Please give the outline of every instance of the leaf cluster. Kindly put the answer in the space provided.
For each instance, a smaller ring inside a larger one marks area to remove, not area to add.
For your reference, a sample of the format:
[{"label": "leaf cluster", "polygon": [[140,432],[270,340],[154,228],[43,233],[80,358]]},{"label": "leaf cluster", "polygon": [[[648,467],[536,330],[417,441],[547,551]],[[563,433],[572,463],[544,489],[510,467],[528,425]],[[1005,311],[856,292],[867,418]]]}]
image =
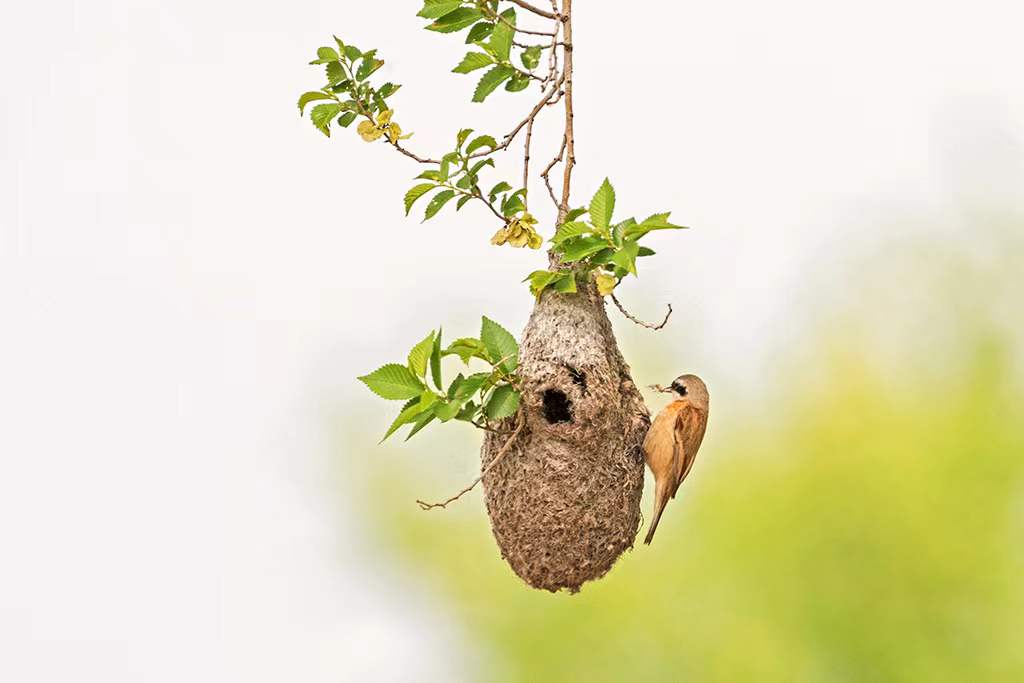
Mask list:
[{"label": "leaf cluster", "polygon": [[361,115],[372,123],[375,115],[391,110],[386,100],[399,90],[401,86],[390,82],[376,88],[367,80],[384,65],[384,61],[378,58],[376,48],[365,52],[352,45],[347,45],[335,36],[336,47],[320,47],[317,51],[317,58],[309,64],[325,66],[326,85],[318,91],[310,91],[301,95],[297,102],[301,115],[308,104],[318,101],[326,101],[313,107],[310,113],[311,121],[316,128],[329,137],[331,124],[336,120],[341,127],[348,127]]},{"label": "leaf cluster", "polygon": [[[551,240],[553,244],[552,250],[558,255],[561,262],[572,267],[570,271],[536,271],[527,277],[532,293],[539,298],[545,289],[552,286],[560,291],[575,291],[575,277],[593,275],[601,295],[609,295],[624,277],[637,274],[637,258],[655,255],[653,250],[638,243],[652,231],[686,228],[669,222],[670,213],[655,214],[639,222],[632,217],[617,223],[613,222],[616,199],[615,190],[607,178],[592,199],[588,207],[570,211]],[[571,285],[568,273],[573,273]]]},{"label": "leaf cluster", "polygon": [[469,29],[464,43],[474,47],[452,71],[465,75],[481,69],[487,69],[478,82],[473,95],[473,102],[482,102],[504,83],[505,91],[514,92],[525,90],[536,77],[533,73],[539,65],[542,53],[548,46],[516,46],[514,40],[517,17],[513,7],[498,13],[499,1],[424,0],[424,6],[417,15],[432,21],[425,27],[434,32],[453,33]]},{"label": "leaf cluster", "polygon": [[513,187],[505,181],[497,183],[485,194],[479,185],[481,172],[495,165],[494,159],[488,155],[499,146],[494,137],[486,134],[473,137],[474,130],[466,128],[457,132],[455,149],[444,155],[437,167],[423,172],[415,179],[426,181],[411,188],[405,195],[405,211],[407,216],[418,200],[433,191],[441,190],[433,196],[426,209],[424,221],[433,217],[457,195],[456,210],[461,210],[468,201],[476,198],[488,205],[492,212],[508,221],[524,210],[525,188],[513,191]]},{"label": "leaf cluster", "polygon": [[[480,338],[458,338],[445,348],[442,343],[442,330],[432,331],[410,350],[405,364],[388,364],[359,379],[373,392],[384,399],[407,401],[381,440],[386,439],[403,426],[412,424],[407,440],[432,422],[464,421],[481,428],[492,428],[493,423],[516,414],[520,404],[519,379],[517,375],[519,348],[515,339],[508,331],[487,317],[482,317]],[[449,356],[457,356],[467,368],[447,384],[442,375],[442,359]],[[470,363],[476,359],[486,368],[479,372],[469,372]]]}]

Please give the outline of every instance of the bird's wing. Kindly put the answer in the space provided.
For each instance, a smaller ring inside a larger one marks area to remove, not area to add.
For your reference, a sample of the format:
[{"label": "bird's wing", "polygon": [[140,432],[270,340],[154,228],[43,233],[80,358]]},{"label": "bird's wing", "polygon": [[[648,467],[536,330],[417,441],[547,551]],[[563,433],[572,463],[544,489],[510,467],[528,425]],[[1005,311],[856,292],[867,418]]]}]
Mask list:
[{"label": "bird's wing", "polygon": [[677,490],[688,475],[694,463],[706,429],[707,417],[701,410],[688,403],[677,411],[674,427],[674,455],[673,459],[675,478],[671,494],[674,499]]}]

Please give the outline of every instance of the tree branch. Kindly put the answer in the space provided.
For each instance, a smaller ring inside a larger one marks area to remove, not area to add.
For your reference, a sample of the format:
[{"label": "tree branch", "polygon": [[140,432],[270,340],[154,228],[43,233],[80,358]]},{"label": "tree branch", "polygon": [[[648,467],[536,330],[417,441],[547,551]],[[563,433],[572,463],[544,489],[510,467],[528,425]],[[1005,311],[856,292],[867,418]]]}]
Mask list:
[{"label": "tree branch", "polygon": [[565,135],[566,151],[565,168],[563,176],[562,194],[558,215],[558,225],[563,222],[569,210],[572,170],[575,165],[575,146],[573,120],[574,116],[573,107],[573,51],[572,20],[572,0],[564,0],[561,15],[563,25],[564,59],[563,78],[565,86]]},{"label": "tree branch", "polygon": [[420,500],[416,501],[420,508],[425,511],[437,508],[445,508],[450,504],[456,501],[466,494],[473,490],[483,479],[502,459],[510,449],[516,439],[525,425],[525,415],[521,411],[517,420],[518,423],[516,428],[497,454],[472,483],[453,496],[442,502],[436,503],[430,503]]},{"label": "tree branch", "polygon": [[546,18],[554,20],[559,19],[558,15],[554,13],[548,12],[529,3],[522,0],[507,0],[524,9]]},{"label": "tree branch", "polygon": [[613,292],[611,298],[616,306],[625,317],[636,324],[645,328],[657,331],[665,327],[669,320],[673,312],[671,304],[667,305],[668,311],[663,321],[657,325],[646,323],[640,320],[629,313],[618,300]]}]

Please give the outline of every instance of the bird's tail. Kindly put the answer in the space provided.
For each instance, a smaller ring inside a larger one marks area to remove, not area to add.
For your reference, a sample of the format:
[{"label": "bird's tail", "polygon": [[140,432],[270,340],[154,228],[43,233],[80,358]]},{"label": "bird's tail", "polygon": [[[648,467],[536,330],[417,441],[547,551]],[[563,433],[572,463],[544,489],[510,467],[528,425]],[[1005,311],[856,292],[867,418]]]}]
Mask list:
[{"label": "bird's tail", "polygon": [[649,545],[653,538],[663,512],[668,501],[667,490],[660,486],[656,487],[655,509],[653,517],[647,534],[644,541],[645,544]]}]

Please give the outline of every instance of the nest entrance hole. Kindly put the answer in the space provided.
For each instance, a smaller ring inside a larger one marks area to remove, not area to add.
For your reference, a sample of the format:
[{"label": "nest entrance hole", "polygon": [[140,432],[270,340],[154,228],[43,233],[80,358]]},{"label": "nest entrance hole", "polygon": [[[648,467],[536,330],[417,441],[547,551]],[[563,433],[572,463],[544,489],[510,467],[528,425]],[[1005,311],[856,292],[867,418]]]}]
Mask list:
[{"label": "nest entrance hole", "polygon": [[573,421],[572,410],[572,403],[564,392],[556,389],[548,389],[544,391],[542,398],[543,406],[543,414],[545,418],[550,424],[569,423]]}]

